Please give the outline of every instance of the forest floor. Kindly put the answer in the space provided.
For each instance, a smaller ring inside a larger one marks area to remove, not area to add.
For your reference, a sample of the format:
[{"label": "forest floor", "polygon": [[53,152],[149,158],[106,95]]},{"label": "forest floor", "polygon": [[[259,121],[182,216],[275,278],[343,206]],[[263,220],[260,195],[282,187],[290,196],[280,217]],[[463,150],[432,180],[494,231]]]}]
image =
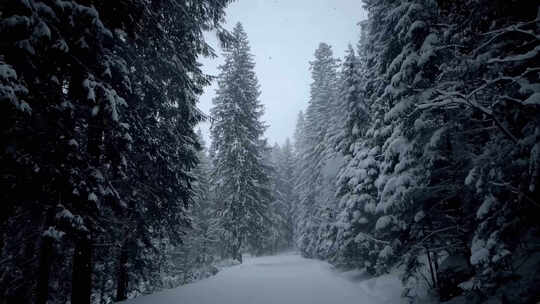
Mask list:
[{"label": "forest floor", "polygon": [[224,269],[215,276],[177,288],[146,296],[142,296],[125,302],[125,304],[274,304],[391,304],[407,303],[405,299],[401,298],[402,287],[398,278],[391,275],[374,278],[367,277],[357,272],[338,272],[329,264],[321,261],[303,258],[296,254],[289,253],[273,256],[246,258],[243,264]]}]

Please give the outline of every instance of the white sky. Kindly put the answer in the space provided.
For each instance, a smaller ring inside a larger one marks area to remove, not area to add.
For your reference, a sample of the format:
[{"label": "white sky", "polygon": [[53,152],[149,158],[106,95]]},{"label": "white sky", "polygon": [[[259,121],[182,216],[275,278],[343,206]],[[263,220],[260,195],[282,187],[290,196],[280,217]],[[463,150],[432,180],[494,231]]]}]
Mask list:
[{"label": "white sky", "polygon": [[[266,134],[270,144],[283,143],[287,137],[292,138],[298,112],[306,108],[309,98],[309,87],[311,80],[308,61],[312,61],[314,52],[320,42],[325,42],[332,45],[335,57],[342,57],[349,43],[356,45],[359,38],[359,28],[357,23],[367,17],[360,0],[240,0],[232,3],[226,10],[226,28],[231,30],[238,21],[242,23],[250,41],[251,51],[255,58],[256,67],[255,69],[261,88],[260,100],[265,107],[265,114],[263,119],[268,126]],[[204,73],[218,75],[217,65],[222,64],[221,51],[214,35],[210,34],[207,39],[221,57],[214,59],[202,59]],[[216,83],[206,88],[198,106],[204,113],[209,113],[215,93]],[[204,123],[201,127],[206,136],[208,136],[208,125]]]}]

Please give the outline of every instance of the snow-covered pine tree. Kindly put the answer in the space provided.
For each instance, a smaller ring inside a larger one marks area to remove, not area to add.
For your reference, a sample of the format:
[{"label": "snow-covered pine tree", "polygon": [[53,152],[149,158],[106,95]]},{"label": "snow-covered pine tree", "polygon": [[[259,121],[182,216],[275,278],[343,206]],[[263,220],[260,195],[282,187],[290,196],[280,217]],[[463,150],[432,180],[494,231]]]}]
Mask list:
[{"label": "snow-covered pine tree", "polygon": [[282,212],[284,216],[286,224],[283,231],[284,245],[284,249],[288,249],[293,247],[294,237],[294,218],[293,205],[297,198],[296,192],[294,191],[295,169],[295,162],[296,160],[293,147],[288,137],[281,149],[281,158],[278,164],[277,169],[280,175],[281,179],[280,194],[281,192],[284,202],[284,208]]},{"label": "snow-covered pine tree", "polygon": [[216,245],[219,240],[218,238],[215,215],[215,201],[213,197],[213,193],[209,193],[210,185],[210,178],[212,173],[211,160],[208,156],[202,133],[198,132],[198,137],[201,144],[202,148],[198,155],[199,163],[194,172],[195,181],[194,188],[194,203],[192,207],[193,223],[193,228],[199,230],[195,232],[197,236],[196,243],[196,247],[194,253],[197,261],[194,265],[205,266],[212,262],[216,254]]},{"label": "snow-covered pine tree", "polygon": [[[119,113],[126,101],[117,94],[126,87],[113,82],[112,78],[127,78],[126,70],[107,71],[107,66],[118,64],[122,59],[113,54],[118,42],[106,26],[97,9],[71,1],[48,3],[33,1],[6,1],[1,4],[2,12],[0,30],[4,43],[0,47],[2,88],[1,93],[3,122],[2,161],[2,186],[11,185],[2,191],[6,209],[0,212],[10,220],[2,221],[2,233],[8,233],[2,238],[11,246],[2,248],[2,257],[17,256],[21,258],[7,260],[6,267],[2,267],[0,297],[9,302],[19,302],[23,299],[43,304],[49,300],[65,302],[89,303],[91,293],[93,242],[99,242],[97,237],[105,228],[99,220],[102,215],[110,216],[113,208],[118,207],[119,196],[110,184],[112,172],[118,169],[118,164],[111,161],[125,151],[125,146],[118,145],[116,150],[104,150],[104,142],[116,142],[116,137],[123,134]],[[58,283],[61,287],[57,294],[50,292],[49,285]],[[125,22],[128,16],[122,15],[117,19]],[[9,233],[17,228],[18,233]]]},{"label": "snow-covered pine tree", "polygon": [[[1,3],[0,32],[4,43],[0,47],[1,95],[3,120],[1,157],[3,205],[1,259],[6,262],[0,275],[0,296],[8,302],[65,303],[89,303],[91,294],[105,302],[113,298],[121,300],[134,290],[148,291],[160,284],[158,278],[148,275],[159,257],[156,244],[180,240],[179,228],[186,225],[184,207],[191,194],[189,172],[196,160],[196,141],[192,127],[201,119],[194,102],[209,79],[202,74],[196,61],[199,55],[211,55],[211,49],[204,41],[202,31],[214,28],[220,30],[224,7],[230,1],[200,1],[195,4],[164,1],[150,7],[143,1],[120,2],[100,1],[87,6],[74,1],[43,2],[10,0]],[[116,256],[117,260],[104,260],[105,256]]]},{"label": "snow-covered pine tree", "polygon": [[338,80],[337,74],[338,60],[334,58],[331,46],[325,43],[321,43],[315,52],[315,60],[311,62],[312,80],[310,101],[306,111],[303,132],[304,141],[301,151],[297,151],[299,158],[299,173],[297,177],[297,187],[299,195],[299,227],[297,236],[300,249],[304,255],[312,257],[317,256],[321,257],[328,255],[331,245],[325,236],[322,240],[321,235],[328,236],[332,234],[331,222],[334,218],[334,209],[332,205],[334,201],[334,183],[332,177],[335,168],[334,159],[328,163],[329,157],[334,155],[332,148],[328,143],[328,131],[330,127],[332,107],[335,103]]},{"label": "snow-covered pine tree", "polygon": [[[114,67],[121,69],[129,68],[131,78],[118,81],[130,82],[131,88],[126,92],[129,111],[125,113],[125,124],[131,131],[131,143],[126,165],[126,177],[119,184],[125,194],[123,200],[129,208],[121,217],[122,237],[123,243],[121,251],[127,256],[128,263],[122,263],[119,254],[118,269],[123,269],[124,275],[119,271],[117,286],[128,286],[117,290],[116,299],[124,298],[134,289],[144,292],[149,292],[165,286],[162,277],[168,263],[166,249],[180,246],[188,220],[185,213],[193,193],[189,184],[193,181],[192,170],[197,160],[197,139],[193,129],[202,117],[195,105],[203,87],[209,83],[209,78],[202,73],[197,62],[198,56],[213,55],[211,47],[204,41],[203,30],[216,29],[218,33],[222,32],[220,24],[223,20],[224,8],[229,1],[218,1],[211,3],[202,0],[197,3],[166,1],[152,6],[151,10],[142,5],[143,14],[134,19],[145,23],[135,35],[128,30],[114,32],[124,44],[122,50],[126,65]],[[127,269],[120,265],[130,265]],[[129,274],[125,280],[125,271]]]},{"label": "snow-covered pine tree", "polygon": [[530,292],[538,288],[538,275],[525,269],[538,268],[538,255],[532,254],[529,244],[538,241],[538,223],[532,215],[537,208],[538,188],[538,165],[538,82],[539,25],[538,5],[532,1],[513,3],[502,1],[463,1],[458,4],[440,3],[443,18],[445,43],[452,47],[437,86],[436,94],[420,106],[432,112],[443,111],[447,114],[446,132],[449,144],[458,154],[454,159],[459,159],[463,164],[460,171],[452,170],[454,178],[461,180],[466,187],[467,196],[461,196],[462,208],[467,220],[458,220],[456,225],[465,231],[464,249],[468,261],[461,263],[473,267],[475,275],[461,286],[470,294],[483,301],[490,297],[499,297],[513,303],[525,303],[533,300],[535,292]]},{"label": "snow-covered pine tree", "polygon": [[378,163],[376,159],[379,150],[367,132],[370,125],[370,114],[364,98],[365,74],[365,45],[360,44],[357,56],[350,47],[344,61],[341,77],[340,97],[347,110],[344,121],[344,134],[339,146],[341,152],[344,156],[344,161],[337,178],[338,187],[336,194],[339,200],[338,213],[335,226],[337,230],[336,241],[337,251],[331,262],[344,267],[351,267],[364,268],[371,273],[375,272],[374,268],[377,258],[376,251],[383,243],[369,238],[373,234],[375,221],[374,211],[378,194],[374,183],[378,174]]},{"label": "snow-covered pine tree", "polygon": [[214,190],[216,194],[218,213],[220,224],[224,230],[223,240],[228,248],[228,255],[241,261],[241,249],[256,250],[262,237],[270,223],[267,214],[271,196],[267,171],[264,165],[263,152],[265,144],[262,138],[265,128],[261,119],[263,108],[259,100],[259,88],[254,70],[254,61],[250,49],[247,35],[239,22],[232,32],[233,39],[229,45],[225,46],[223,54],[226,62],[220,67],[216,96],[213,101],[214,105],[211,111],[212,115],[215,120],[211,131],[214,168],[213,177]]},{"label": "snow-covered pine tree", "polygon": [[268,206],[268,210],[267,214],[270,225],[268,225],[267,233],[262,238],[258,250],[254,254],[259,255],[264,253],[271,254],[275,254],[278,250],[283,249],[283,232],[285,231],[286,223],[286,219],[283,212],[286,203],[282,194],[280,191],[281,178],[277,166],[280,157],[279,152],[279,146],[277,143],[272,147],[266,146],[264,150],[263,157],[269,180],[269,184],[272,195],[272,200]]},{"label": "snow-covered pine tree", "polygon": [[294,200],[292,203],[292,215],[294,224],[293,227],[293,236],[294,246],[299,249],[303,247],[300,244],[301,239],[302,218],[304,214],[304,209],[300,202],[300,192],[302,189],[303,182],[300,178],[302,173],[301,166],[302,164],[300,160],[306,148],[305,128],[305,121],[303,112],[300,111],[297,117],[293,139],[295,144],[293,144],[294,150],[293,181],[292,185],[294,186],[293,190],[295,194]]},{"label": "snow-covered pine tree", "polygon": [[217,269],[212,264],[217,253],[218,235],[215,217],[215,207],[212,193],[208,190],[210,189],[211,162],[208,156],[202,133],[199,129],[197,137],[202,149],[197,153],[198,165],[193,169],[192,173],[194,180],[192,184],[193,190],[192,204],[188,208],[187,212],[190,222],[190,227],[186,227],[182,244],[178,246],[171,246],[167,257],[170,265],[166,271],[167,275],[166,286],[171,288],[197,280],[216,273]]},{"label": "snow-covered pine tree", "polygon": [[305,142],[306,142],[305,133],[305,121],[304,114],[301,110],[297,116],[294,134],[293,138],[294,142],[293,147],[294,147],[294,151],[297,157],[298,157],[299,152],[304,150]]},{"label": "snow-covered pine tree", "polygon": [[293,190],[294,186],[294,163],[292,146],[288,138],[282,148],[276,143],[271,150],[271,166],[274,168],[272,176],[271,174],[274,200],[271,205],[271,212],[274,219],[274,226],[277,232],[276,242],[273,246],[273,252],[292,248],[293,242],[293,222],[292,205],[295,199]]},{"label": "snow-covered pine tree", "polygon": [[415,131],[414,127],[419,124],[414,106],[430,96],[430,75],[424,75],[430,72],[429,51],[433,37],[429,35],[431,18],[436,10],[436,4],[432,1],[413,1],[400,3],[379,1],[369,8],[370,19],[366,57],[368,61],[367,72],[370,78],[365,89],[373,117],[372,129],[367,133],[375,138],[375,142],[382,154],[379,167],[380,171],[375,184],[378,189],[378,200],[375,210],[377,217],[374,235],[377,240],[383,239],[386,243],[380,251],[377,266],[378,271],[384,271],[393,265],[410,245],[406,243],[408,230],[415,212],[422,203],[411,198],[412,193],[425,182],[420,173],[423,164],[419,162],[423,148],[431,130]]},{"label": "snow-covered pine tree", "polygon": [[[366,49],[366,76],[365,97],[370,109],[370,125],[364,137],[350,143],[369,146],[381,170],[376,180],[377,192],[375,232],[362,238],[364,242],[379,243],[377,271],[385,271],[398,261],[407,264],[406,277],[422,278],[426,271],[426,281],[439,292],[443,300],[465,291],[484,301],[489,293],[519,303],[532,298],[526,291],[534,289],[536,274],[515,268],[519,260],[533,268],[536,260],[523,238],[512,237],[516,233],[534,240],[538,225],[530,221],[536,195],[537,157],[537,131],[536,84],[538,80],[534,59],[538,54],[538,17],[531,1],[518,4],[501,1],[479,3],[471,1],[452,2],[428,1],[365,1],[370,13]],[[519,292],[507,281],[516,276],[522,277]],[[344,196],[352,192],[345,188]]]}]

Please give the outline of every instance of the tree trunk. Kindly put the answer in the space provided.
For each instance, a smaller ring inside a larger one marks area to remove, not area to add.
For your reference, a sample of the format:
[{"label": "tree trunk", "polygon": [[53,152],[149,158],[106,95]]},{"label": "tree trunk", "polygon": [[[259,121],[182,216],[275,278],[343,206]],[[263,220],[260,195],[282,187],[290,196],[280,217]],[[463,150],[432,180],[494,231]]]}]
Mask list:
[{"label": "tree trunk", "polygon": [[436,286],[436,288],[439,288],[438,278],[439,270],[438,260],[438,256],[437,252],[434,252],[433,255],[434,271]]},{"label": "tree trunk", "polygon": [[425,247],[428,259],[428,260],[430,271],[431,276],[433,285],[432,287],[436,289],[437,288],[437,284],[433,267],[431,256],[430,252],[427,247]]},{"label": "tree trunk", "polygon": [[242,260],[242,256],[240,252],[240,246],[238,245],[234,245],[232,249],[232,258],[237,260],[241,263],[243,262]]},{"label": "tree trunk", "polygon": [[236,251],[238,261],[242,264],[243,263],[241,250],[242,246],[242,238],[240,238],[237,246]]},{"label": "tree trunk", "polygon": [[123,243],[120,251],[118,263],[117,280],[116,301],[122,301],[127,299],[127,295],[128,281],[129,280],[127,267],[128,257],[128,243],[127,238]]},{"label": "tree trunk", "polygon": [[43,238],[40,250],[40,257],[39,264],[37,288],[36,297],[36,304],[46,304],[48,300],[48,291],[50,274],[51,260],[52,240],[48,237],[43,237]]},{"label": "tree trunk", "polygon": [[[48,291],[49,284],[51,263],[52,245],[53,240],[47,236],[42,236],[40,248],[40,252],[38,273],[38,277],[36,295],[36,304],[46,304],[49,296]],[[45,219],[42,230],[45,231],[50,226],[54,216],[54,208],[49,208],[45,213]]]},{"label": "tree trunk", "polygon": [[72,291],[71,298],[71,303],[84,304],[91,304],[92,282],[92,249],[90,235],[88,234],[84,234],[78,237],[75,243],[75,251],[73,261]]},{"label": "tree trunk", "polygon": [[242,264],[243,262],[242,255],[239,251],[238,249],[237,254],[237,260]]}]

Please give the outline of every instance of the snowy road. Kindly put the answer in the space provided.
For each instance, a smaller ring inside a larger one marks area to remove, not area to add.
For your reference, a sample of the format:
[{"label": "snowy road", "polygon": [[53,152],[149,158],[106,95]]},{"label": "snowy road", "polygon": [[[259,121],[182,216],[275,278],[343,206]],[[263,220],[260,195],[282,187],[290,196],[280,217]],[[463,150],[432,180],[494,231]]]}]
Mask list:
[{"label": "snowy road", "polygon": [[294,254],[286,254],[276,256],[252,258],[246,259],[242,265],[234,266],[223,270],[215,276],[198,282],[152,295],[140,297],[126,302],[126,304],[276,304],[382,304],[406,303],[400,297],[401,289],[399,280],[391,276],[368,280],[354,279],[351,273],[347,274],[340,274],[333,270],[330,265],[321,261],[306,259]]}]

